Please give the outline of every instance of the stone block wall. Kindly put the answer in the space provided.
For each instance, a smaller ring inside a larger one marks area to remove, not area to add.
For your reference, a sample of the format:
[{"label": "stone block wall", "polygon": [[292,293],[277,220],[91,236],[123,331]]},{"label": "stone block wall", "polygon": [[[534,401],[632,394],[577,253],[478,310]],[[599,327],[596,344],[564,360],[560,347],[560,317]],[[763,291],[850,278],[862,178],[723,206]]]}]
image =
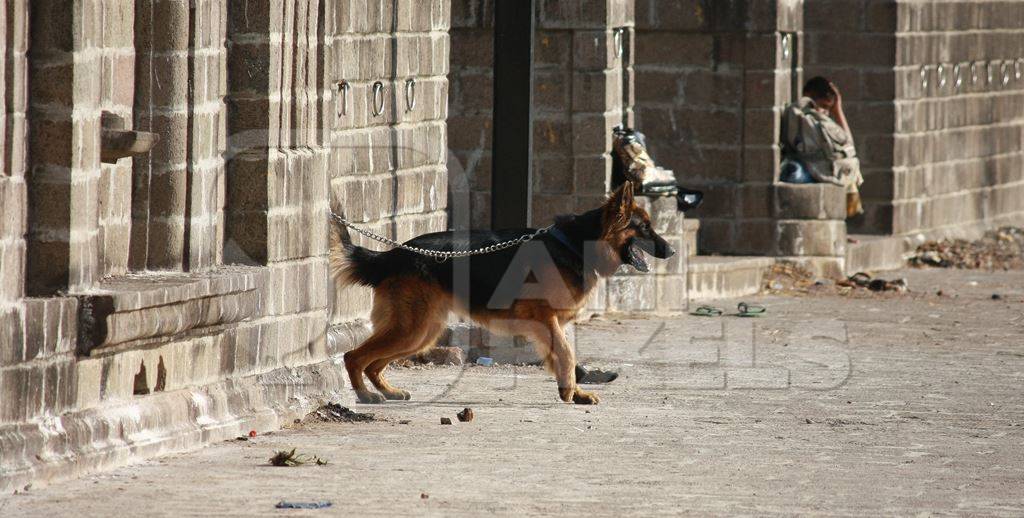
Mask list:
[{"label": "stone block wall", "polygon": [[[445,140],[448,4],[446,0],[306,0],[285,3],[260,0],[52,0],[7,0],[0,3],[4,53],[2,167],[0,175],[0,370],[0,491],[71,476],[145,456],[193,447],[248,431],[273,429],[303,413],[319,400],[351,397],[336,357],[366,337],[370,295],[357,289],[343,294],[335,305],[327,270],[327,214],[331,208],[398,240],[446,226]],[[162,139],[148,155],[101,163],[101,119],[120,115],[126,128],[158,133]],[[380,116],[368,116],[376,81],[383,95]],[[349,105],[342,111],[339,83],[346,81]]]},{"label": "stone block wall", "polygon": [[[602,203],[611,175],[611,129],[618,125],[632,122],[633,90],[633,0],[570,2],[562,0],[537,1],[535,52],[532,225],[547,226],[556,215],[585,211]],[[490,153],[492,133],[493,79],[493,2],[489,0],[460,0],[453,3],[453,13],[449,140],[453,159],[453,224],[464,227],[485,228],[490,227]]]},{"label": "stone block wall", "polygon": [[[448,192],[446,119],[448,112],[448,74],[450,2],[442,0],[368,0],[364,11],[363,2],[339,2],[332,27],[327,36],[331,48],[330,89],[334,95],[328,115],[332,122],[328,140],[330,148],[330,186],[332,207],[355,223],[400,242],[424,233],[446,229]],[[350,288],[337,292],[335,319],[343,319],[368,312],[369,288]],[[355,242],[373,249],[383,249],[381,244],[353,233]]]},{"label": "stone block wall", "polygon": [[893,153],[896,137],[894,132],[896,108],[894,101],[896,78],[896,2],[892,0],[824,0],[805,2],[805,21],[804,64],[806,77],[824,76],[833,81],[842,92],[844,109],[854,136],[865,182],[860,192],[866,214],[850,221],[850,232],[888,235],[893,229]]},{"label": "stone block wall", "polygon": [[[620,124],[633,125],[637,82],[634,64],[644,59],[634,39],[634,2],[630,0],[578,1],[546,0],[537,2],[535,50],[532,226],[550,225],[556,215],[584,212],[602,204],[610,187],[612,164],[612,129]],[[493,2],[486,0],[464,0],[453,4],[452,31],[451,115],[448,130],[452,156],[452,225],[458,228],[489,228],[493,89]],[[588,311],[645,312],[673,312],[685,308],[686,286],[682,214],[677,211],[674,199],[643,199],[641,203],[650,211],[658,231],[681,253],[667,261],[654,260],[652,274],[637,274],[627,267],[612,279],[600,282],[589,302]]]},{"label": "stone block wall", "polygon": [[831,271],[840,270],[846,238],[841,190],[820,186],[802,189],[779,183],[781,111],[797,94],[802,81],[803,27],[803,2],[791,0],[719,1],[695,0],[638,0],[637,5],[637,126],[648,135],[651,151],[657,163],[674,170],[681,183],[705,190],[705,204],[690,215],[700,219],[699,246],[701,252],[748,255],[765,255],[789,258]]},{"label": "stone block wall", "polygon": [[[868,231],[902,235],[922,233],[931,235],[968,234],[998,224],[1020,221],[1024,207],[1024,151],[1020,110],[1024,88],[1024,38],[1024,3],[1004,1],[967,1],[935,2],[908,0],[807,2],[808,72],[832,75],[842,84],[851,108],[847,110],[865,168],[865,205],[868,217],[858,226]],[[841,19],[855,22],[840,26]]]},{"label": "stone block wall", "polygon": [[[1024,94],[1024,3],[1001,1],[967,2],[944,2],[898,1],[896,6],[895,135],[893,150],[893,233],[900,234],[923,232],[930,234],[958,233],[1024,219],[1024,120],[1021,116]],[[953,69],[959,64],[962,83],[957,87]],[[974,81],[969,65],[976,64],[978,80]]]}]

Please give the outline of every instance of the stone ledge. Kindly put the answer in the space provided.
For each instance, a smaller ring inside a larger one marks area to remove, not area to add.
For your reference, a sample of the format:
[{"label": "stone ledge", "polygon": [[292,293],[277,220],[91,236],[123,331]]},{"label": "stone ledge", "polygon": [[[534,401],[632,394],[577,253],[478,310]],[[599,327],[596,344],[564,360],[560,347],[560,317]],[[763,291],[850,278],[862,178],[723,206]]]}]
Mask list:
[{"label": "stone ledge", "polygon": [[761,291],[765,272],[774,262],[773,258],[760,257],[697,256],[690,259],[687,280],[689,300],[704,300],[730,298],[755,294]]},{"label": "stone ledge", "polygon": [[842,187],[825,183],[799,184],[779,183],[773,185],[774,197],[772,211],[773,216],[777,219],[813,219],[846,220],[846,194]]},{"label": "stone ledge", "polygon": [[913,248],[905,237],[895,236],[852,235],[860,242],[853,244],[848,244],[845,259],[845,275],[851,275],[858,272],[865,272],[897,269],[906,265],[906,253]]},{"label": "stone ledge", "polygon": [[85,355],[97,348],[166,336],[178,335],[196,329],[238,322],[262,314],[263,302],[258,287],[266,285],[267,269],[248,267],[225,267],[214,271],[200,274],[190,273],[133,274],[104,280],[96,288],[80,293],[70,294],[80,299],[78,352]]},{"label": "stone ledge", "polygon": [[304,415],[322,401],[354,403],[339,356],[326,361],[293,369],[283,368],[265,374],[230,380],[200,388],[153,394],[96,409],[47,418],[32,422],[0,427],[0,492],[9,492],[26,484],[44,485],[160,455],[190,450],[245,434],[254,429],[260,432],[276,430]]},{"label": "stone ledge", "polygon": [[56,416],[43,416],[29,421],[0,426],[0,492],[10,491],[30,483],[38,486],[164,454],[195,449],[218,441],[231,439],[254,429],[260,432],[277,430],[304,415],[322,401],[338,402],[344,405],[355,403],[340,354],[353,348],[369,336],[369,324],[364,320],[355,320],[328,328],[328,339],[335,354],[325,360],[296,367],[284,367],[257,374],[236,377],[215,383],[117,400]]},{"label": "stone ledge", "polygon": [[105,297],[110,299],[114,311],[125,311],[170,304],[183,301],[256,289],[260,278],[266,275],[266,268],[242,266],[226,266],[204,273],[147,273],[133,274],[105,279],[95,288],[84,292],[69,294],[81,297]]}]

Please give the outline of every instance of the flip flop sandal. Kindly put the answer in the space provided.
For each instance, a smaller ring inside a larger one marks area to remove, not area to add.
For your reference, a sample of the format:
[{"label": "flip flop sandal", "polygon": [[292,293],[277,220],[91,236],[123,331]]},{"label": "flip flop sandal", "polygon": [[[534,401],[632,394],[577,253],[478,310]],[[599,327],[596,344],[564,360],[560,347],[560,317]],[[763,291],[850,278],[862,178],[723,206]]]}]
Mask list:
[{"label": "flip flop sandal", "polygon": [[763,306],[745,303],[746,302],[742,302],[737,305],[738,316],[743,317],[756,317],[767,312],[767,308]]},{"label": "flip flop sandal", "polygon": [[722,309],[710,306],[699,306],[695,311],[690,314],[696,316],[711,317],[720,316],[724,314],[724,312]]}]

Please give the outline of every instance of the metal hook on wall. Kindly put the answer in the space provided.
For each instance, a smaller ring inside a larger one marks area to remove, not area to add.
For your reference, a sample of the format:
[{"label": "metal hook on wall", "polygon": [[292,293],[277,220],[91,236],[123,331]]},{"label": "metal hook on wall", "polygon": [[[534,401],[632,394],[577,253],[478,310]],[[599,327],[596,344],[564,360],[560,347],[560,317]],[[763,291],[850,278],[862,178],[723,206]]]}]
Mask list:
[{"label": "metal hook on wall", "polygon": [[613,41],[615,56],[618,59],[622,57],[624,52],[624,28],[618,28],[614,30],[613,37]]},{"label": "metal hook on wall", "polygon": [[349,97],[349,91],[351,86],[345,79],[337,83],[337,87],[340,94],[340,109],[338,115],[341,116],[347,115],[348,111]]},{"label": "metal hook on wall", "polygon": [[929,82],[929,76],[928,78],[929,73],[927,65],[923,65],[920,70],[920,74],[921,82],[922,89],[927,89]]},{"label": "metal hook on wall", "polygon": [[782,44],[782,56],[784,60],[788,60],[790,56],[791,50],[791,36],[788,32],[782,35],[781,46]]},{"label": "metal hook on wall", "polygon": [[406,80],[405,87],[406,111],[411,112],[415,108],[416,102],[416,82],[415,78],[410,78]]},{"label": "metal hook on wall", "polygon": [[940,63],[937,67],[936,71],[937,77],[938,85],[940,89],[945,87],[947,83],[945,72],[945,65]]},{"label": "metal hook on wall", "polygon": [[383,113],[384,105],[384,86],[382,82],[378,81],[373,84],[372,90],[373,100],[373,116],[375,117],[379,116]]},{"label": "metal hook on wall", "polygon": [[959,91],[962,85],[963,81],[962,72],[962,68],[960,63],[956,63],[953,67],[953,86],[955,90]]}]

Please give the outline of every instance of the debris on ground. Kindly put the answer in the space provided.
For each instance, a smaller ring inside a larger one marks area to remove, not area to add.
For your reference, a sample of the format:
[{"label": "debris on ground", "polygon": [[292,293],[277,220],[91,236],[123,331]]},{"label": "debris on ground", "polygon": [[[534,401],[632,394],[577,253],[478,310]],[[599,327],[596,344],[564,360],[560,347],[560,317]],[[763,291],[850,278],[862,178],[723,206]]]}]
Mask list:
[{"label": "debris on ground", "polygon": [[889,280],[878,278],[873,278],[868,274],[864,272],[859,272],[843,280],[838,282],[837,286],[852,288],[865,288],[871,291],[878,292],[888,291],[903,292],[907,291],[908,287],[908,281],[904,278]]},{"label": "debris on ground", "polygon": [[464,364],[465,360],[465,353],[462,348],[453,346],[451,347],[437,346],[409,358],[410,362],[414,364],[451,365],[460,366]]},{"label": "debris on ground", "polygon": [[247,435],[251,438],[253,438],[257,437],[257,431],[255,430],[250,430],[249,434]]},{"label": "debris on ground", "polygon": [[429,495],[426,493],[421,493],[420,498],[423,499],[429,499]]},{"label": "debris on ground", "polygon": [[440,418],[440,424],[445,425],[451,425],[452,423],[451,419],[447,417],[444,417]]},{"label": "debris on ground", "polygon": [[482,366],[488,367],[494,364],[493,358],[480,356],[476,360],[476,364]]},{"label": "debris on ground", "polygon": [[474,418],[474,413],[471,408],[466,407],[462,411],[457,413],[456,416],[460,422],[471,422]]},{"label": "debris on ground", "polygon": [[800,291],[807,290],[815,284],[815,275],[807,269],[799,265],[791,263],[778,263],[771,266],[765,277],[765,286],[767,290],[776,292],[783,291]]},{"label": "debris on ground", "polygon": [[378,420],[374,414],[355,412],[348,408],[335,403],[330,403],[323,405],[306,416],[303,422],[342,422],[346,423],[361,422],[370,422]]},{"label": "debris on ground", "polygon": [[269,463],[273,466],[284,467],[293,467],[311,463],[321,466],[328,465],[327,461],[317,456],[310,456],[296,453],[296,449],[294,448],[290,451],[279,450],[269,459]]},{"label": "debris on ground", "polygon": [[280,501],[274,506],[278,509],[320,509],[332,507],[332,502],[327,501],[313,502],[296,502]]},{"label": "debris on ground", "polygon": [[910,265],[920,267],[939,267],[946,268],[999,270],[1024,269],[1024,228],[1016,227],[1004,227],[984,233],[983,237],[974,241],[959,239],[944,239],[940,241],[929,241],[919,246],[914,254],[909,260]]},{"label": "debris on ground", "polygon": [[804,295],[839,295],[857,298],[864,297],[876,297],[883,293],[892,294],[902,294],[908,292],[908,283],[904,278],[888,280],[872,278],[869,274],[861,272],[847,278],[837,280],[826,278],[819,278],[811,271],[799,265],[790,263],[782,263],[771,266],[765,277],[765,289],[769,294]]}]

